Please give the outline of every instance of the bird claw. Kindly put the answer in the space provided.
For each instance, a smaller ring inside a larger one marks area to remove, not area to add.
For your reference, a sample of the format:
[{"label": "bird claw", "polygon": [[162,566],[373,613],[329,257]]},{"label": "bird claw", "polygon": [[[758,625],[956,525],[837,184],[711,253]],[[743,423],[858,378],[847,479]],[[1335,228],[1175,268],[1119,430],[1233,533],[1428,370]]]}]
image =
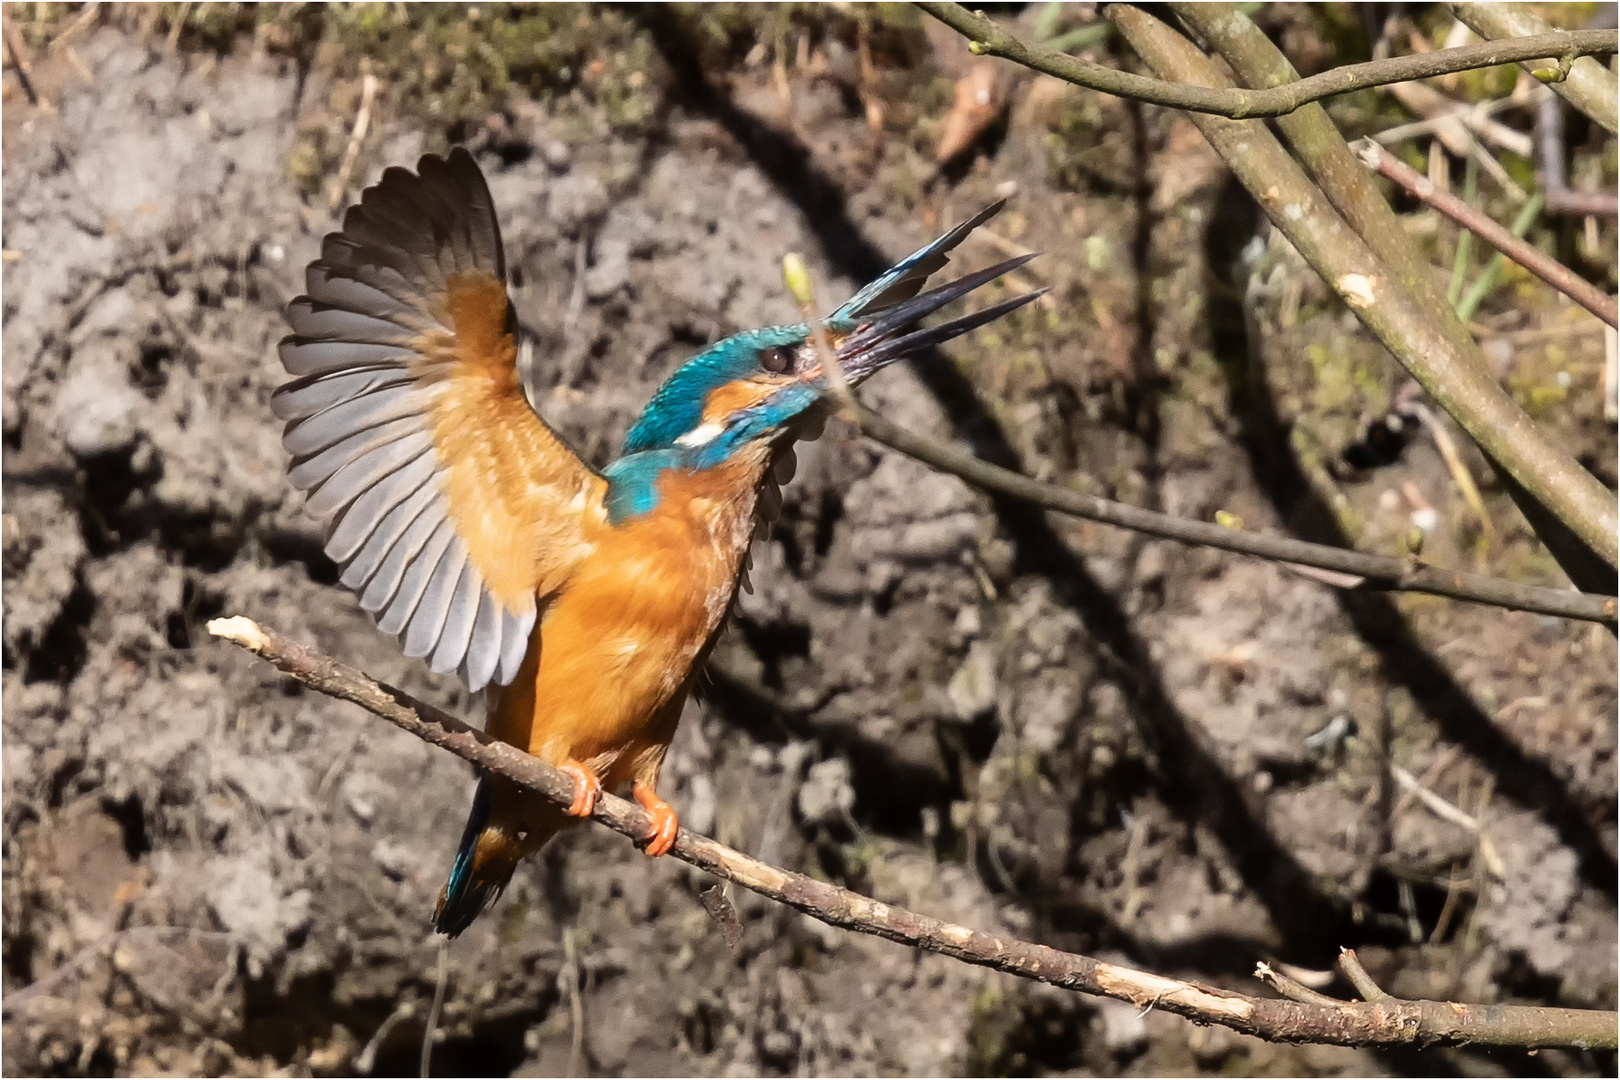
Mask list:
[{"label": "bird claw", "polygon": [[602,790],[601,780],[593,770],[577,760],[570,758],[557,767],[574,779],[576,788],[573,801],[565,811],[569,816],[587,817],[592,814]]},{"label": "bird claw", "polygon": [[673,807],[658,796],[651,788],[637,782],[632,787],[633,798],[647,811],[652,820],[652,828],[643,843],[645,853],[652,858],[667,854],[673,847],[679,828],[677,815]]}]

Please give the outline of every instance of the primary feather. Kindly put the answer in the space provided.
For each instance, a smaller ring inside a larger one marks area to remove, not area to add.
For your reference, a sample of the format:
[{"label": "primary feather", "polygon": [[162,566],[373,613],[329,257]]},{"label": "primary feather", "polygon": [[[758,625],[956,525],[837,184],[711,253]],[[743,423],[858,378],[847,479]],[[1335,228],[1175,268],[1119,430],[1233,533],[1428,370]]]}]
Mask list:
[{"label": "primary feather", "polygon": [[516,673],[513,640],[528,640],[539,596],[558,587],[589,549],[583,530],[590,506],[601,506],[606,485],[527,404],[520,385],[500,233],[486,184],[470,154],[458,148],[446,159],[424,156],[416,173],[391,167],[345,216],[342,232],[328,236],[306,276],[307,293],[288,305],[292,333],[280,343],[281,362],[296,379],[276,392],[272,407],[285,419],[293,485],[310,490],[309,510],[328,525],[327,553],[340,564],[342,583],[358,592],[385,631],[398,634],[408,655],[428,657],[435,671],[459,670],[473,691]]}]

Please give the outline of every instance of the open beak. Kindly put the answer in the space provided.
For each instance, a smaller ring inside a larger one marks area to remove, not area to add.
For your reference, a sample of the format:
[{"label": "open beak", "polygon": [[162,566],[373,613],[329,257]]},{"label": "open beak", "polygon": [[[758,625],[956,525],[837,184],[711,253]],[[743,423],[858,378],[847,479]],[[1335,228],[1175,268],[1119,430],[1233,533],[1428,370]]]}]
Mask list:
[{"label": "open beak", "polygon": [[852,384],[859,383],[881,368],[899,359],[916,354],[990,322],[1034,300],[1046,292],[1044,288],[1004,300],[934,327],[905,331],[920,319],[1030,261],[1036,255],[1030,254],[1008,260],[891,306],[874,314],[836,344],[835,353],[846,379]]}]

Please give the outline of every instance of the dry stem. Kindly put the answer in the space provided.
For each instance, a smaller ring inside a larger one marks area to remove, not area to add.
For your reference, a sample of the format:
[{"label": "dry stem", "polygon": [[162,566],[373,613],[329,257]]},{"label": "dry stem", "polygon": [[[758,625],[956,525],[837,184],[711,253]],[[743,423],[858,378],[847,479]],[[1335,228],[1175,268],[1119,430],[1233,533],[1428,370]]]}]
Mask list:
[{"label": "dry stem", "polygon": [[955,3],[923,0],[916,5],[968,38],[973,52],[1001,57],[1088,88],[1156,104],[1235,119],[1281,116],[1320,99],[1352,91],[1519,61],[1613,53],[1620,50],[1620,37],[1614,30],[1559,31],[1336,68],[1297,82],[1255,90],[1192,85],[1141,76],[1081,60],[1042,46],[1030,45],[1004,31],[989,18]]},{"label": "dry stem", "polygon": [[[1244,186],[1254,194],[1275,225],[1376,336],[1500,466],[1573,531],[1610,568],[1620,564],[1615,497],[1526,415],[1469,350],[1463,350],[1408,292],[1391,281],[1391,270],[1338,214],[1265,126],[1195,113],[1191,117]],[[1153,69],[1194,83],[1220,85],[1225,80],[1218,68],[1183,37],[1134,7],[1115,6],[1109,16]]]},{"label": "dry stem", "polygon": [[1620,307],[1615,298],[1606,294],[1528,242],[1516,236],[1485,214],[1448,191],[1442,190],[1370,139],[1362,139],[1355,149],[1364,164],[1434,208],[1596,315],[1611,326],[1620,326]]},{"label": "dry stem", "polygon": [[1616,599],[1592,594],[1520,584],[1500,579],[1288,538],[1252,533],[1139,508],[1044,483],[989,463],[955,447],[918,436],[851,402],[843,407],[868,437],[984,489],[1022,499],[1061,513],[1184,543],[1207,546],[1364,579],[1355,587],[1375,591],[1414,591],[1518,610],[1533,611],[1613,625],[1616,619]]},{"label": "dry stem", "polygon": [[[1612,134],[1620,134],[1620,100],[1613,75],[1601,63],[1585,58],[1575,60],[1570,52],[1549,54],[1560,57],[1560,79],[1548,83],[1554,91]],[[1526,35],[1538,35],[1550,29],[1550,24],[1526,5],[1503,3],[1453,3],[1448,6],[1455,16],[1484,38],[1530,40]],[[1529,71],[1532,58],[1527,57],[1518,61]],[[1566,66],[1565,57],[1573,60]]]},{"label": "dry stem", "polygon": [[[1106,996],[1269,1039],[1348,1045],[1418,1045],[1476,1043],[1529,1047],[1556,1046],[1614,1049],[1620,1016],[1611,1012],[1505,1005],[1484,1006],[1390,999],[1376,1003],[1315,1004],[1254,997],[1194,982],[1160,976],[934,919],[760,861],[682,828],[671,855],[829,924],[949,956],[958,960],[1085,993]],[[305,685],[333,697],[352,702],[427,741],[563,806],[574,799],[574,782],[563,772],[357,671],[239,616],[210,621],[209,632],[254,652]],[[642,808],[628,801],[604,792],[592,818],[634,840],[644,837],[653,826]]]}]

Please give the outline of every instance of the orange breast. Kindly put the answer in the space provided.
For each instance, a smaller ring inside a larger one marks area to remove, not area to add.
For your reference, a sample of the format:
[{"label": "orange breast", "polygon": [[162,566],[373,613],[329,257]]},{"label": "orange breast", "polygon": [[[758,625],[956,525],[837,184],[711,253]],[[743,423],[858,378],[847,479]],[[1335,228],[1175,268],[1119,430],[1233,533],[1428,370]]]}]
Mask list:
[{"label": "orange breast", "polygon": [[524,668],[492,713],[490,733],[555,764],[571,756],[607,772],[618,755],[635,744],[655,714],[688,687],[696,661],[720,629],[734,596],[741,564],[752,536],[756,491],[768,456],[762,451],[700,473],[669,473],[659,482],[659,509],[615,527],[603,524],[592,537],[594,550],[541,617]]}]

